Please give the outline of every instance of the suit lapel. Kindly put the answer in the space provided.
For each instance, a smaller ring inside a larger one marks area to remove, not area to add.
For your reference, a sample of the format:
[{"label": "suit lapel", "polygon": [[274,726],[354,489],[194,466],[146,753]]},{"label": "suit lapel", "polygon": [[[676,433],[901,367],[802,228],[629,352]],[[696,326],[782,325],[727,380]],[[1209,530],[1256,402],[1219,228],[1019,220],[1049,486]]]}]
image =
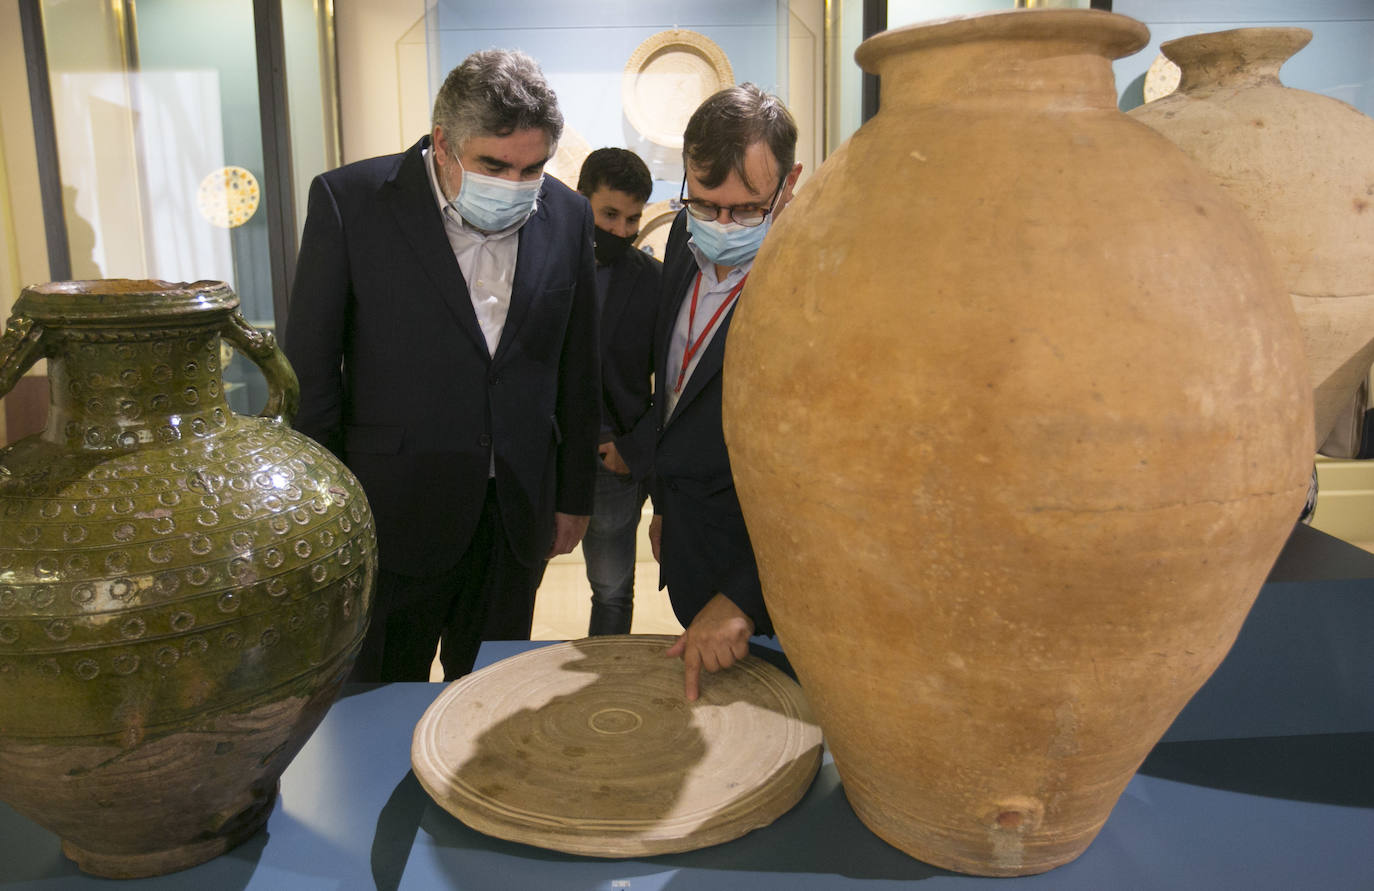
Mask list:
[{"label": "suit lapel", "polygon": [[726,337],[733,314],[738,304],[737,299],[724,315],[688,379],[680,396],[675,411],[689,404],[696,398],[712,379],[722,372]]},{"label": "suit lapel", "polygon": [[[687,245],[685,226],[685,212],[681,212],[670,233],[663,282],[669,290],[662,293],[671,299],[665,313],[661,315],[655,346],[661,359],[656,377],[665,389],[675,384],[679,370],[666,368],[668,349],[676,322],[698,271],[696,260]],[[744,295],[743,291],[725,313],[687,381],[674,407],[674,417],[694,400],[723,369],[726,338],[734,312]],[[655,400],[660,430],[671,423],[671,418],[666,415],[667,399]]]},{"label": "suit lapel", "polygon": [[442,216],[438,208],[422,152],[430,140],[427,135],[414,145],[404,154],[395,174],[381,194],[401,232],[414,249],[421,267],[434,285],[434,290],[449,308],[459,325],[485,355],[487,351],[486,342],[475,314],[470,295],[445,230]]},{"label": "suit lapel", "polygon": [[660,398],[654,400],[660,429],[667,423],[667,394],[676,381],[678,369],[668,369],[668,356],[673,330],[697,269],[694,259],[686,245],[686,233],[677,233],[683,215],[681,211],[670,235],[670,245],[678,249],[664,252],[666,261],[661,280],[661,295],[666,298],[661,305],[655,339],[656,372],[655,379]]},{"label": "suit lapel", "polygon": [[542,186],[536,211],[518,232],[519,246],[513,280],[511,297],[507,315],[493,360],[497,360],[505,354],[518,335],[520,327],[528,316],[533,302],[541,292],[552,236],[553,223],[546,196],[548,186]]}]

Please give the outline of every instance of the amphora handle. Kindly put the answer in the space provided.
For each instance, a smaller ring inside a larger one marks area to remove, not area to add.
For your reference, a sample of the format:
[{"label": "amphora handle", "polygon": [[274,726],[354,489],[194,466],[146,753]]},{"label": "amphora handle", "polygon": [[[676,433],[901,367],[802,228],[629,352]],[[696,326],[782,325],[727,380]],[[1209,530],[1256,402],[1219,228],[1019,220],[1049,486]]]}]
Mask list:
[{"label": "amphora handle", "polygon": [[276,419],[288,425],[293,421],[299,407],[300,395],[298,378],[272,334],[251,326],[238,311],[234,311],[221,330],[221,335],[237,350],[249,358],[264,373],[269,389],[267,403],[258,416]]},{"label": "amphora handle", "polygon": [[15,315],[10,318],[4,333],[0,338],[0,398],[9,393],[26,371],[44,356],[43,340],[45,329],[33,320],[21,315]]}]

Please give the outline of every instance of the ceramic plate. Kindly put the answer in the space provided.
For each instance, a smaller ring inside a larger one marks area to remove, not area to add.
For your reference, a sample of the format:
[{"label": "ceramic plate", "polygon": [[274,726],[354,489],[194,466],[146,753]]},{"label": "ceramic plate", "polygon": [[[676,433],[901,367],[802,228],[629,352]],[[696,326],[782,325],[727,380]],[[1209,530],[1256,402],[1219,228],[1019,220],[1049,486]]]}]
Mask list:
[{"label": "ceramic plate", "polygon": [[672,223],[680,207],[675,199],[651,203],[646,206],[642,214],[639,232],[634,243],[635,247],[662,261],[665,253],[666,243]]},{"label": "ceramic plate", "polygon": [[684,698],[682,660],[663,656],[674,637],[657,635],[623,635],[591,638],[538,648],[507,659],[452,683],[427,710],[413,733],[412,762],[417,778],[438,804],[469,826],[490,836],[570,853],[603,857],[633,857],[691,850],[728,841],[771,822],[798,802],[812,781],[821,763],[821,735],[797,684],[771,664],[750,655],[727,670],[703,676],[701,699],[693,703]]},{"label": "ceramic plate", "polygon": [[719,90],[735,84],[732,68],[723,50],[704,35],[689,30],[675,29],[657,33],[639,45],[628,60],[622,78],[622,102],[625,114],[636,131],[649,141],[665,147],[678,149],[682,148],[682,133],[689,118],[703,100]]},{"label": "ceramic plate", "polygon": [[204,218],[212,224],[222,228],[232,228],[242,225],[248,221],[257,209],[260,201],[260,190],[257,180],[249,170],[235,166],[227,166],[208,175],[200,182],[197,199],[199,209]]},{"label": "ceramic plate", "polygon": [[1144,101],[1149,102],[1171,94],[1177,88],[1181,75],[1179,67],[1173,62],[1160,53],[1156,58],[1147,71],[1143,85]]}]

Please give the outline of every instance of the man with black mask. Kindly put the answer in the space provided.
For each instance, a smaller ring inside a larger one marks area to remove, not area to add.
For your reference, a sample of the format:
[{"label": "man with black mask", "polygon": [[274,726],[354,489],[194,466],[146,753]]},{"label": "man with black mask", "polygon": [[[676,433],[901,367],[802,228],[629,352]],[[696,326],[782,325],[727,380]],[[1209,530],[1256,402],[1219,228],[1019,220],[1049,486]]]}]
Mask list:
[{"label": "man with black mask", "polygon": [[577,190],[589,200],[593,212],[602,378],[602,419],[594,510],[582,543],[587,577],[593,593],[589,635],[628,634],[632,622],[637,528],[647,491],[646,479],[654,460],[627,435],[650,409],[653,341],[661,263],[632,247],[652,188],[651,172],[635,153],[621,148],[601,148],[588,155],[581,168]]}]

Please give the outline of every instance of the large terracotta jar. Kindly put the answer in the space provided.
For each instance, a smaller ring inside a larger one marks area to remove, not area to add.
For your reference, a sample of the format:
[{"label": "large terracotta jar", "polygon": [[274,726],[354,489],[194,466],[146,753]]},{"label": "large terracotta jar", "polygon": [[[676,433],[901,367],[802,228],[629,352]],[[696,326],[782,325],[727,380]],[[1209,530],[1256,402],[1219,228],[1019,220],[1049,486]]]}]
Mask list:
[{"label": "large terracotta jar", "polygon": [[[245,325],[234,293],[224,284],[113,280],[57,283],[24,289],[0,345],[0,396],[40,357],[47,357],[52,396],[47,429],[0,452],[0,798],[62,838],[63,851],[87,872],[118,878],[160,874],[208,860],[255,834],[273,809],[279,777],[334,701],[359,647],[371,604],[376,548],[370,512],[358,482],[330,454],[287,426],[298,398],[295,376],[271,337]],[[271,390],[264,417],[238,417],[226,407],[219,366],[222,337],[263,368]]]},{"label": "large terracotta jar", "polygon": [[1241,205],[1264,236],[1277,263],[1301,322],[1314,392],[1316,443],[1324,441],[1374,362],[1374,120],[1335,98],[1283,86],[1278,75],[1282,64],[1311,40],[1311,31],[1301,28],[1247,28],[1185,37],[1163,43],[1160,50],[1181,69],[1177,91],[1133,110],[1131,115],[1169,138],[1210,172]]},{"label": "large terracotta jar", "polygon": [[1040,872],[1075,858],[1089,845],[1140,762],[1225,654],[1302,508],[1311,464],[1310,395],[1294,313],[1262,242],[1233,201],[1173,144],[1117,111],[1111,61],[1145,45],[1147,28],[1130,18],[1087,9],[998,13],[894,30],[865,41],[856,58],[882,81],[881,111],[825,162],[768,234],[732,324],[725,361],[724,424],[733,470],[776,630],[820,722],[851,805],[869,829],[912,856],[949,869],[992,876]]}]

